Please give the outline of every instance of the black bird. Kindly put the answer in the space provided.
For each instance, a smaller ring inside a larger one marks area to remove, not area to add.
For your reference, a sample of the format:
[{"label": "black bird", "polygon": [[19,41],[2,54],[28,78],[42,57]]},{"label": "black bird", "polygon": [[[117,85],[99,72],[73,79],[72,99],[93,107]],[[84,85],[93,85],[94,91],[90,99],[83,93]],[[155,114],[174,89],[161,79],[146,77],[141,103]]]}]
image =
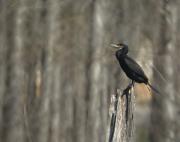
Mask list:
[{"label": "black bird", "polygon": [[117,43],[119,44],[112,44],[113,47],[119,48],[116,52],[116,57],[119,62],[119,63],[121,67],[125,73],[132,81],[132,85],[134,85],[134,82],[141,83],[143,83],[147,85],[153,90],[159,94],[160,94],[158,90],[150,84],[148,78],[145,74],[143,70],[138,63],[127,55],[128,51],[128,47],[127,45],[122,43]]}]

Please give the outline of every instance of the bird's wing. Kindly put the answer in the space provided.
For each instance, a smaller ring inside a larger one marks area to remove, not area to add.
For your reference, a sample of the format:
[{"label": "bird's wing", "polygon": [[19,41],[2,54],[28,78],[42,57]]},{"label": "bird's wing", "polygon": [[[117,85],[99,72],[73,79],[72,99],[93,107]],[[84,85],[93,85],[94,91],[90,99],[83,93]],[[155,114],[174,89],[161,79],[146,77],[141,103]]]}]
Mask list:
[{"label": "bird's wing", "polygon": [[128,68],[138,75],[141,76],[143,76],[147,78],[144,72],[138,63],[134,61],[134,60],[127,56],[126,57],[125,59],[124,59],[126,63],[128,66]]}]

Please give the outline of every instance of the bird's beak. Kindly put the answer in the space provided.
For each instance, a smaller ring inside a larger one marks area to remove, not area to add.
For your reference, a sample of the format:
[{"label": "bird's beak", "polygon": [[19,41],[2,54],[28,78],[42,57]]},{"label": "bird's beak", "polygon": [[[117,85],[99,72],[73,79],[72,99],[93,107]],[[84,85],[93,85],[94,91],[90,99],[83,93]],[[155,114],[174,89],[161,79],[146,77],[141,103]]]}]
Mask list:
[{"label": "bird's beak", "polygon": [[121,49],[122,47],[116,44],[111,44],[111,47]]}]

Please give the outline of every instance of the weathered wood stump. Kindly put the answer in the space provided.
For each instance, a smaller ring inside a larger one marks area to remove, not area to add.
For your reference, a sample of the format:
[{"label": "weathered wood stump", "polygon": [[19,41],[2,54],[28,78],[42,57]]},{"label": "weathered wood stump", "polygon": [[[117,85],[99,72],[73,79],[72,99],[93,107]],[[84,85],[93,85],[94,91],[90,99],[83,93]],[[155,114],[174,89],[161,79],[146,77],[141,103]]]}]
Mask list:
[{"label": "weathered wood stump", "polygon": [[134,124],[133,120],[134,104],[134,95],[133,86],[131,85],[129,85],[125,90],[121,91],[122,90],[117,90],[115,95],[113,95],[111,96],[110,113],[110,118],[109,123],[110,127],[108,133],[109,138],[108,139],[109,142],[128,142],[132,141],[133,137]]}]

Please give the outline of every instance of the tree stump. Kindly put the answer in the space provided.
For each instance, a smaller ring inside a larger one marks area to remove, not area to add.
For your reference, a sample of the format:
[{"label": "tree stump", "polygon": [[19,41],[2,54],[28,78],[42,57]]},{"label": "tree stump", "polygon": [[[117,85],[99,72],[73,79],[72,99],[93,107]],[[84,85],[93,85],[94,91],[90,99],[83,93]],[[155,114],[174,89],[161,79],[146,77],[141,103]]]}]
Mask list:
[{"label": "tree stump", "polygon": [[110,113],[110,118],[109,123],[110,127],[108,133],[108,142],[128,142],[132,141],[133,137],[134,125],[133,115],[135,103],[134,102],[134,97],[135,99],[133,87],[132,85],[129,85],[125,90],[121,91],[122,90],[117,90],[115,95],[113,95],[111,96]]}]

